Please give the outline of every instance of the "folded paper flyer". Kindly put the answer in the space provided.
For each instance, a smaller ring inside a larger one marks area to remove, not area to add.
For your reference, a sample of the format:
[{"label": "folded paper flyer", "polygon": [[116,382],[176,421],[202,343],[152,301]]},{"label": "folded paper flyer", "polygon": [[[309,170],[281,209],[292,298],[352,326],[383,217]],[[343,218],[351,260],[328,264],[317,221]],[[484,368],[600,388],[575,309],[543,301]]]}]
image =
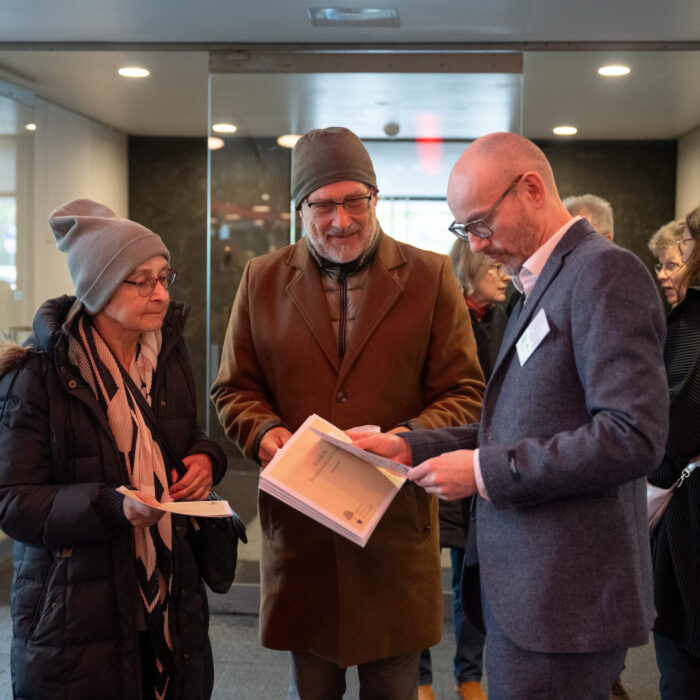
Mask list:
[{"label": "folded paper flyer", "polygon": [[[158,510],[175,514],[200,517],[231,517],[233,513],[229,503],[225,500],[208,500],[204,501],[176,501],[161,503],[157,506],[147,505]],[[116,489],[126,497],[142,502],[135,492],[123,486]]]}]

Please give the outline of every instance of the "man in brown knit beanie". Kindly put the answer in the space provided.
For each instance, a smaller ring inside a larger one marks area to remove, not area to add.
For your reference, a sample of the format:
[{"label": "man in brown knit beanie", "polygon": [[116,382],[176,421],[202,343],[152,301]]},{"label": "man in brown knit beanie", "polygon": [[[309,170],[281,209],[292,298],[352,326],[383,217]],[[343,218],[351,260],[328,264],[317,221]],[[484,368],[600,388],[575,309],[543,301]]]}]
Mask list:
[{"label": "man in brown knit beanie", "polygon": [[[311,413],[316,413],[344,430],[372,423],[387,431],[466,424],[479,416],[483,387],[470,320],[448,258],[398,242],[382,232],[376,217],[377,180],[369,154],[358,137],[343,127],[312,130],[301,138],[293,151],[292,194],[306,236],[293,245],[249,261],[235,300],[223,348],[219,374],[210,392],[226,434],[251,458],[265,466]],[[357,664],[362,697],[406,700],[417,695],[419,651],[438,642],[442,632],[442,604],[436,499],[406,482],[389,507],[364,549],[262,491],[258,496],[262,530],[260,635],[264,647],[292,651],[289,698],[308,700],[341,700],[345,687],[345,668]]]}]

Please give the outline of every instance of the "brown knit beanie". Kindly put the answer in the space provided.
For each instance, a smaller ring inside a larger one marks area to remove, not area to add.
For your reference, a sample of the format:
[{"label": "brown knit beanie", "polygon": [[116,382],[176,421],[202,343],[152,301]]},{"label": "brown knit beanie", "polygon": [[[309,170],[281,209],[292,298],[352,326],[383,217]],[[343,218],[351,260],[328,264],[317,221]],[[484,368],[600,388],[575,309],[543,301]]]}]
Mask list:
[{"label": "brown knit beanie", "polygon": [[370,156],[361,140],[351,131],[343,127],[329,127],[324,129],[316,129],[308,132],[298,140],[293,151],[292,160],[291,195],[298,209],[307,195],[319,188],[338,181],[349,180],[362,182],[377,190],[376,177]]},{"label": "brown knit beanie", "polygon": [[57,248],[66,253],[69,270],[74,284],[77,298],[83,303],[89,313],[94,315],[104,306],[127,276],[142,263],[156,256],[162,256],[170,263],[170,254],[160,237],[142,225],[117,215],[108,207],[88,199],[76,199],[55,209],[49,217],[49,223],[57,241]]}]

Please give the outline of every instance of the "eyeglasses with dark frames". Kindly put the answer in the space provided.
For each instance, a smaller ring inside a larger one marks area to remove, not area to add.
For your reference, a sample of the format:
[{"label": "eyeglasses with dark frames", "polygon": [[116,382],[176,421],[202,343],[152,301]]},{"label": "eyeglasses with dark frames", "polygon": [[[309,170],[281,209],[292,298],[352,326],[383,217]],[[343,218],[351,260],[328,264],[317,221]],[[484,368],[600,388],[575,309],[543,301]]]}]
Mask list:
[{"label": "eyeglasses with dark frames", "polygon": [[471,234],[479,238],[484,239],[492,237],[494,233],[488,223],[489,218],[492,216],[496,209],[505,198],[515,187],[525,174],[521,172],[510,184],[500,197],[496,201],[489,211],[483,217],[461,224],[454,221],[448,228],[451,232],[459,238],[465,241],[469,240],[468,235]]},{"label": "eyeglasses with dark frames", "polygon": [[374,195],[371,191],[370,195],[350,197],[341,202],[329,201],[325,201],[312,202],[307,199],[305,202],[307,206],[314,213],[320,216],[327,216],[333,214],[338,206],[342,206],[348,214],[359,214],[369,209],[370,201]]},{"label": "eyeglasses with dark frames", "polygon": [[150,296],[155,288],[156,283],[160,283],[163,288],[167,291],[173,284],[177,275],[177,271],[173,269],[169,269],[165,274],[157,277],[152,277],[139,281],[124,280],[123,283],[137,287],[138,292],[140,296],[145,297]]}]

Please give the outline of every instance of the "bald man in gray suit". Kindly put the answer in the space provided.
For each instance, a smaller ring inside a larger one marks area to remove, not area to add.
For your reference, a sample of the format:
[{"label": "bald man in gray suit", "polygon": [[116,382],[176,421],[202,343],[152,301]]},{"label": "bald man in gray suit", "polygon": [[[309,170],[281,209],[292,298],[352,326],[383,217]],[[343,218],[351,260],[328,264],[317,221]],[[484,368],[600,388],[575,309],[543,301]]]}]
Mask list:
[{"label": "bald man in gray suit", "polygon": [[559,198],[549,162],[533,143],[517,134],[495,133],[476,140],[461,156],[450,176],[447,200],[456,222],[449,228],[495,262],[504,264],[524,295],[512,315],[486,391],[480,423],[458,428],[416,431],[396,436],[368,434],[355,440],[361,446],[414,466],[408,478],[444,499],[456,499],[477,492],[477,543],[487,641],[486,663],[489,700],[606,700],[629,646],[646,644],[654,615],[645,499],[647,474],[660,462],[667,431],[668,398],[662,356],[665,328],[663,310],[652,277],[636,256],[596,234],[586,220],[570,216]]}]

